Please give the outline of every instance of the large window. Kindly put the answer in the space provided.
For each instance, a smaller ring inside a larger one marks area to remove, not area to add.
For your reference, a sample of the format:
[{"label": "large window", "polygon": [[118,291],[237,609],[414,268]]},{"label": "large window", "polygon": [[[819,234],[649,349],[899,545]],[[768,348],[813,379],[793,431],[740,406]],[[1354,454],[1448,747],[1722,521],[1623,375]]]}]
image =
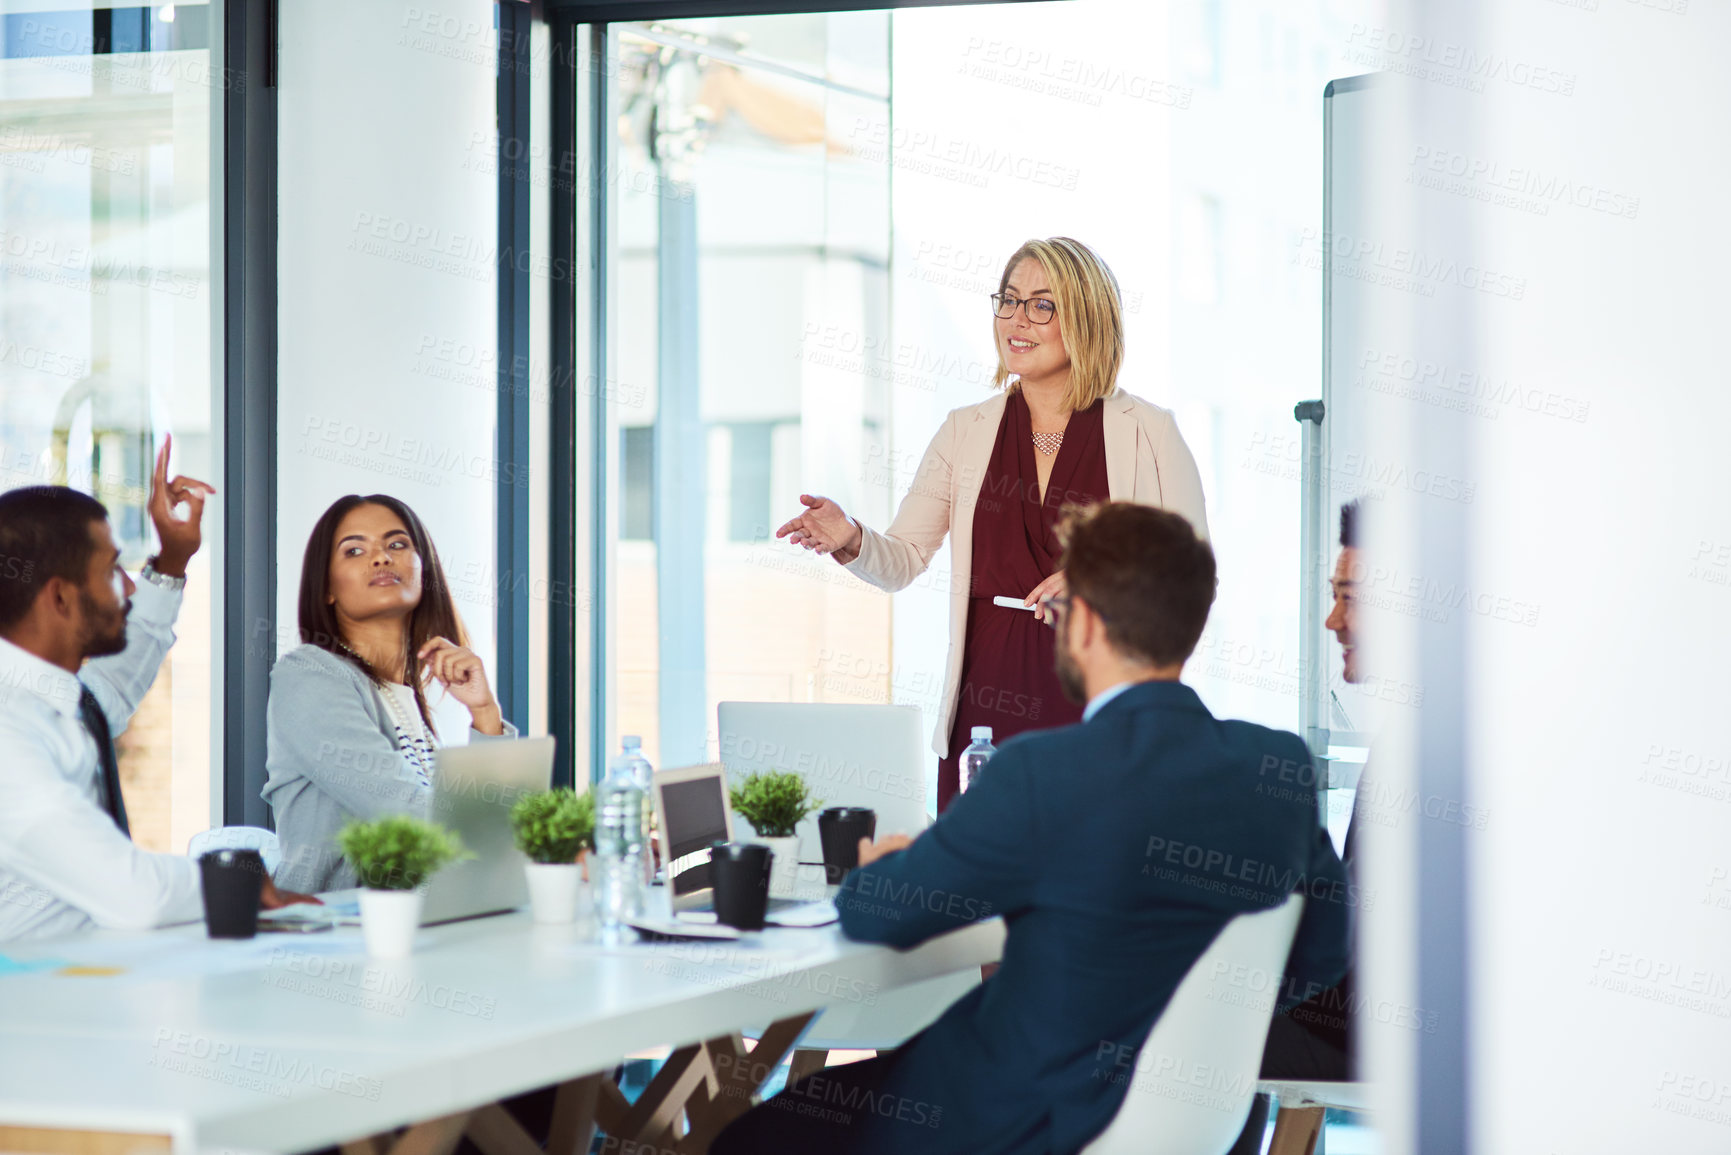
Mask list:
[{"label": "large window", "polygon": [[[88,8],[9,1],[0,5],[0,489],[59,482],[92,492],[108,506],[127,568],[140,566],[154,543],[144,508],[153,456],[166,434],[174,435],[177,471],[214,481],[209,266],[210,106],[221,95],[210,65],[210,12],[204,4]],[[135,840],[151,850],[181,850],[191,834],[210,826],[212,580],[216,516],[207,516],[206,545],[191,567],[175,648],[119,745],[123,789]]]},{"label": "large window", "polygon": [[883,491],[862,484],[858,467],[887,423],[891,392],[872,358],[889,326],[889,158],[849,147],[862,131],[881,137],[888,121],[889,17],[883,12],[684,21],[613,27],[615,66],[609,69],[616,157],[605,183],[616,207],[609,326],[617,428],[610,432],[618,497],[609,537],[613,594],[607,607],[616,665],[611,694],[614,733],[641,733],[651,759],[671,766],[716,756],[715,705],[723,699],[888,701],[891,602],[823,560],[806,557],[770,536],[797,509],[800,492],[826,493],[881,525],[888,506]]},{"label": "large window", "polygon": [[934,721],[948,635],[949,550],[939,552],[928,577],[892,600],[766,536],[795,510],[800,492],[826,493],[873,526],[886,525],[946,411],[987,397],[995,365],[986,300],[1009,253],[1030,236],[1073,235],[1095,246],[1119,275],[1127,325],[1122,387],[1174,412],[1202,471],[1222,589],[1188,678],[1217,712],[1296,729],[1303,667],[1298,653],[1298,432],[1292,405],[1320,394],[1321,279],[1305,255],[1321,217],[1321,92],[1326,81],[1354,69],[1338,55],[1354,24],[1375,18],[1379,0],[1334,0],[1296,12],[1275,0],[1234,5],[1185,0],[1170,5],[1012,4],[611,26],[607,133],[586,155],[614,203],[605,297],[612,420],[601,434],[616,489],[604,556],[607,732],[641,732],[661,763],[715,757],[714,704],[724,698],[914,703]]},{"label": "large window", "polygon": [[[1377,0],[1335,0],[1301,7],[1272,0],[1119,5],[1085,2],[914,10],[895,14],[894,75],[896,342],[912,344],[934,371],[898,410],[898,456],[917,455],[944,408],[984,397],[970,364],[991,358],[984,303],[1008,254],[1026,237],[1068,234],[1091,244],[1114,268],[1123,290],[1127,346],[1121,386],[1174,413],[1201,469],[1221,584],[1206,635],[1185,676],[1217,713],[1297,729],[1301,666],[1298,650],[1299,430],[1293,404],[1320,395],[1321,279],[1302,248],[1321,222],[1322,89],[1330,78],[1357,70],[1340,56],[1354,23],[1374,21]],[[915,592],[898,600],[897,657],[933,664],[942,657],[926,640],[944,620],[940,599]],[[1324,658],[1338,678],[1338,653]]]}]

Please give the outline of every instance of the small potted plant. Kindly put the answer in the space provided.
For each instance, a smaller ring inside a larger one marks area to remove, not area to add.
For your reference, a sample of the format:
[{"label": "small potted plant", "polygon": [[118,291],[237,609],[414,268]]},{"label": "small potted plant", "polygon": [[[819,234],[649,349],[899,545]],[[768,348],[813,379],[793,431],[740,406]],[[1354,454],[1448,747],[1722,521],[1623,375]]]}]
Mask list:
[{"label": "small potted plant", "polygon": [[796,889],[798,861],[798,840],[795,834],[799,822],[823,806],[823,802],[812,796],[803,776],[796,771],[769,771],[749,773],[730,791],[733,811],[748,821],[773,854],[769,894],[773,897],[793,897]]},{"label": "small potted plant", "polygon": [[411,953],[422,904],[422,886],[434,873],[452,862],[471,857],[456,834],[435,823],[405,815],[392,815],[371,822],[353,821],[342,828],[337,837],[339,847],[361,884],[360,906],[363,934],[369,955],[382,958],[403,958]]},{"label": "small potted plant", "polygon": [[582,857],[593,847],[595,812],[593,796],[587,792],[579,794],[568,787],[526,794],[515,803],[510,814],[517,847],[531,860],[526,865],[533,920],[538,923],[569,923],[575,918]]}]

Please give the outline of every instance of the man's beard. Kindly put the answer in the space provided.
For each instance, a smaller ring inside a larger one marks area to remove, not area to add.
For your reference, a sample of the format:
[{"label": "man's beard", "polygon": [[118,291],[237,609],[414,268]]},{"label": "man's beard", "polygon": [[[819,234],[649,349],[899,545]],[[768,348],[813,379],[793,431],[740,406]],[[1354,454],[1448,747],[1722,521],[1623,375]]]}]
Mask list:
[{"label": "man's beard", "polygon": [[1062,623],[1054,650],[1055,674],[1065,698],[1076,705],[1085,706],[1087,701],[1084,679],[1071,654],[1067,644],[1066,623]]},{"label": "man's beard", "polygon": [[125,627],[127,614],[124,608],[111,619],[87,591],[80,590],[81,610],[90,633],[84,641],[82,651],[84,657],[98,657],[121,653],[126,647]]}]

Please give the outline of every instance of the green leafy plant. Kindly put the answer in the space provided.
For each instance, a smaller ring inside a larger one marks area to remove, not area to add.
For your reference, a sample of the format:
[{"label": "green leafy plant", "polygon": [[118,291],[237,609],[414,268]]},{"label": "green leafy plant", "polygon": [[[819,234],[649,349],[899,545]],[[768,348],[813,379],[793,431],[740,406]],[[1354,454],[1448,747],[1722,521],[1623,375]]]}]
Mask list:
[{"label": "green leafy plant", "polygon": [[823,801],[811,795],[803,776],[796,771],[771,771],[748,773],[731,792],[731,804],[734,811],[747,820],[761,837],[793,837],[798,823],[823,806]]},{"label": "green leafy plant", "polygon": [[392,815],[371,822],[353,821],[344,826],[337,836],[338,845],[363,886],[374,890],[414,890],[445,865],[472,857],[456,834],[440,825],[405,815]]},{"label": "green leafy plant", "polygon": [[582,850],[592,849],[595,826],[594,796],[586,792],[579,795],[568,787],[526,794],[513,805],[511,817],[517,847],[535,863],[564,864],[574,863]]}]

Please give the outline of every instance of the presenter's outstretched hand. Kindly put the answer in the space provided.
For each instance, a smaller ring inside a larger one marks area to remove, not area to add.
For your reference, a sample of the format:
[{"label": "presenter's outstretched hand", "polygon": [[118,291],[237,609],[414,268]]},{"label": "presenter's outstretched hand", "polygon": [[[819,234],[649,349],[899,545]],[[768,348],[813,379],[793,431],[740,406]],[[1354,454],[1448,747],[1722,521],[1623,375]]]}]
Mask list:
[{"label": "presenter's outstretched hand", "polygon": [[441,683],[452,696],[469,710],[474,729],[480,733],[497,736],[504,732],[502,714],[488,683],[482,661],[470,650],[441,637],[427,642],[420,650],[417,656],[427,674]]},{"label": "presenter's outstretched hand", "polygon": [[[173,436],[167,436],[156,460],[148,502],[148,510],[157,531],[160,547],[155,562],[156,571],[170,577],[184,577],[186,563],[199,549],[202,541],[201,524],[205,500],[217,491],[209,483],[179,475],[169,478],[168,465]],[[175,515],[175,509],[183,503],[188,509],[188,516],[183,520]]]},{"label": "presenter's outstretched hand", "polygon": [[834,555],[837,561],[846,563],[857,557],[863,535],[859,525],[832,500],[826,497],[802,494],[799,500],[807,507],[804,512],[779,528],[774,535],[821,554]]}]

